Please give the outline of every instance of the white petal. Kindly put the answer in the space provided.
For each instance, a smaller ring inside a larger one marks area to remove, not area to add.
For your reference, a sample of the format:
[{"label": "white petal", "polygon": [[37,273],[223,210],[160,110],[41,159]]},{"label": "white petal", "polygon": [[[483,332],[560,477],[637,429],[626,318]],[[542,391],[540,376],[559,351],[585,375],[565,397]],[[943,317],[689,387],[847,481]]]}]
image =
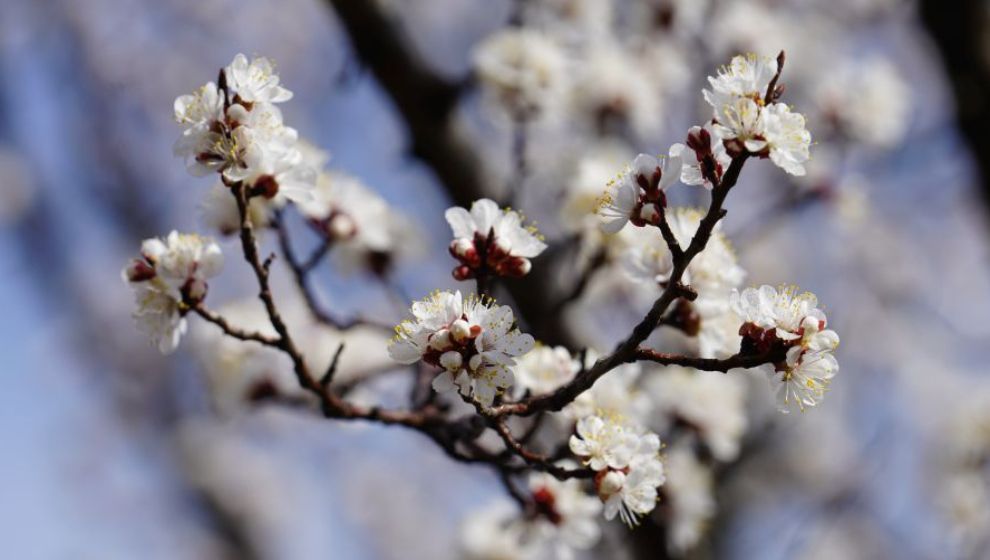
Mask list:
[{"label": "white petal", "polygon": [[445,217],[452,230],[454,238],[462,238],[473,239],[475,231],[475,225],[473,219],[466,209],[459,207],[451,207],[445,213]]}]

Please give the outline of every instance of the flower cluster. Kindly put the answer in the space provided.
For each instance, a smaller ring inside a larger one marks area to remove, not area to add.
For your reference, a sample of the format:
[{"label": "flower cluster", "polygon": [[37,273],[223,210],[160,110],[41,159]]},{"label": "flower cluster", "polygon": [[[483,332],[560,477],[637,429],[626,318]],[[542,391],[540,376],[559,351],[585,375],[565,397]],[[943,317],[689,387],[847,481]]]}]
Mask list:
[{"label": "flower cluster", "polygon": [[783,354],[783,359],[764,367],[775,390],[778,408],[783,412],[794,406],[801,410],[815,406],[823,397],[831,380],[838,371],[838,364],[832,352],[839,346],[838,334],[828,329],[825,315],[817,306],[817,296],[808,292],[798,294],[795,287],[778,289],[765,285],[758,289],[750,287],[742,292],[733,292],[730,303],[743,322],[739,332],[743,339],[740,353],[748,355],[764,354],[776,351]]},{"label": "flower cluster", "polygon": [[512,386],[514,379],[511,367],[515,365],[515,359],[532,349],[535,343],[533,337],[517,330],[511,307],[496,305],[493,300],[472,295],[464,299],[459,291],[454,293],[437,291],[423,300],[413,304],[411,309],[414,319],[405,321],[396,327],[396,335],[389,347],[389,354],[398,362],[410,364],[420,360],[445,370],[432,381],[434,389],[443,393],[458,388],[463,396],[473,395],[476,402],[484,406],[490,406],[496,396]]},{"label": "flower cluster", "polygon": [[[711,89],[704,91],[705,100],[712,106],[714,113],[712,130],[718,140],[722,142],[729,156],[735,156],[746,153],[763,158],[769,157],[776,165],[793,175],[805,174],[804,163],[809,160],[810,134],[806,129],[804,116],[792,112],[788,106],[775,102],[780,92],[776,83],[779,67],[778,59],[751,55],[733,57],[729,66],[722,68],[717,76],[708,78]],[[699,161],[710,156],[697,150]],[[702,151],[709,149],[702,144]]]},{"label": "flower cluster", "polygon": [[487,96],[499,107],[505,109],[512,118],[531,118],[544,115],[557,105],[566,88],[567,78],[567,59],[558,44],[539,33],[523,29],[507,29],[491,35],[478,46],[473,56],[475,70]]},{"label": "flower cluster", "polygon": [[579,370],[580,366],[567,349],[561,346],[553,347],[537,344],[534,348],[523,356],[519,361],[515,369],[517,397],[528,391],[535,396],[550,393],[571,380]]},{"label": "flower cluster", "polygon": [[628,169],[609,185],[606,191],[599,201],[597,212],[603,219],[602,230],[611,234],[617,233],[629,222],[638,227],[649,225],[658,225],[667,203],[664,191],[681,177],[682,159],[675,154],[661,159],[645,154],[639,154]]},{"label": "flower cluster", "polygon": [[605,505],[604,512],[605,518],[611,520],[618,514],[624,523],[630,526],[638,524],[639,517],[650,513],[655,507],[658,497],[657,488],[665,482],[663,465],[659,456],[661,442],[656,434],[647,432],[619,416],[610,415],[606,417],[591,415],[578,421],[576,429],[577,433],[570,438],[569,445],[572,452],[583,459],[588,466],[597,472],[595,483],[598,494]]},{"label": "flower cluster", "polygon": [[289,200],[306,200],[316,178],[314,171],[303,163],[303,155],[297,145],[298,134],[295,129],[284,125],[282,115],[276,104],[291,99],[292,93],[281,85],[272,63],[266,58],[247,59],[243,54],[238,54],[230,65],[221,71],[219,83],[209,82],[191,94],[179,96],[174,103],[175,120],[185,128],[174,146],[174,153],[187,159],[189,171],[194,175],[200,176],[215,172],[220,174],[225,185],[240,183],[246,186],[251,196],[260,196],[278,206]]},{"label": "flower cluster", "polygon": [[460,207],[453,207],[446,210],[445,217],[453,232],[454,238],[449,247],[450,254],[461,263],[453,270],[454,279],[464,280],[488,273],[509,277],[520,277],[528,274],[532,267],[530,259],[536,257],[545,249],[546,245],[533,226],[524,226],[524,220],[521,214],[509,209],[501,210],[493,200],[481,199],[472,204],[470,212]]},{"label": "flower cluster", "polygon": [[[512,558],[522,560],[537,560],[545,558],[571,559],[576,551],[589,549],[600,540],[601,530],[596,519],[602,508],[600,500],[584,492],[581,482],[575,479],[561,481],[546,473],[532,473],[527,482],[527,507],[523,512],[505,502],[495,502],[487,508],[467,518],[462,531],[462,551],[466,558],[481,560],[497,558]],[[567,462],[561,462],[560,467],[574,467]]]},{"label": "flower cluster", "polygon": [[738,456],[742,437],[747,429],[747,420],[745,412],[745,388],[740,377],[673,366],[668,366],[644,378],[644,388],[653,403],[649,426],[660,434],[669,433],[675,426],[693,432],[714,458],[720,461],[731,461]]},{"label": "flower cluster", "polygon": [[[745,272],[738,264],[735,252],[717,223],[704,250],[691,261],[681,279],[694,288],[698,295],[694,302],[678,301],[674,316],[677,326],[687,334],[698,338],[700,355],[707,357],[732,355],[738,348],[738,338],[726,333],[725,323],[735,323],[734,317],[725,317],[730,312],[728,302],[732,290],[738,288],[745,278]],[[661,286],[666,285],[673,267],[672,255],[663,238],[655,231],[634,230],[625,237],[629,243],[622,256],[626,271],[633,280]],[[688,208],[675,208],[667,212],[667,221],[676,241],[683,247],[689,244],[700,226],[703,215],[699,210]],[[730,330],[736,330],[738,324],[728,326]]]},{"label": "flower cluster", "polygon": [[[296,203],[298,208],[312,226],[334,249],[333,255],[338,269],[347,272],[358,269],[368,269],[379,275],[387,273],[395,262],[405,255],[412,252],[417,242],[416,229],[405,216],[399,213],[380,196],[356,177],[337,170],[326,171],[321,169],[318,174],[312,199]],[[319,169],[328,157],[312,157],[312,164]]]},{"label": "flower cluster", "polygon": [[680,157],[684,160],[681,175],[681,181],[688,185],[702,186],[710,190],[722,176],[732,159],[725,147],[724,143],[713,140],[714,131],[712,122],[708,122],[703,126],[695,126],[689,129],[686,144],[674,144],[670,150],[671,154]]},{"label": "flower cluster", "polygon": [[133,289],[137,306],[134,316],[140,329],[149,335],[162,353],[169,353],[175,350],[187,327],[184,316],[189,306],[199,302],[205,298],[208,289],[207,280],[219,274],[223,264],[223,257],[219,246],[211,240],[194,234],[183,234],[173,231],[164,239],[148,239],[143,242],[140,257],[135,259],[122,270],[122,278]]},{"label": "flower cluster", "polygon": [[[560,558],[569,556],[571,550],[587,550],[599,541],[601,531],[596,519],[602,508],[601,502],[593,496],[588,495],[583,489],[580,481],[573,479],[562,481],[546,473],[532,473],[527,481],[534,510],[530,523],[535,525],[536,532],[540,535],[537,540],[549,544],[555,557]],[[574,466],[565,462],[563,466]]]}]

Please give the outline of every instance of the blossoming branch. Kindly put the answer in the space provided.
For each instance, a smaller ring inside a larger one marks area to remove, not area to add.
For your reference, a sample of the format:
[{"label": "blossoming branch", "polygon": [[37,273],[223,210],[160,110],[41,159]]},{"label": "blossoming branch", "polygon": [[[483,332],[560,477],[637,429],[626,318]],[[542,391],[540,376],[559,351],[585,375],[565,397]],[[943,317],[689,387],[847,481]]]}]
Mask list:
[{"label": "blossoming branch", "polygon": [[[429,437],[453,460],[495,469],[516,503],[472,517],[466,532],[499,535],[499,547],[514,549],[522,557],[561,557],[596,545],[601,535],[599,516],[631,526],[659,517],[657,503],[677,503],[707,484],[691,442],[722,462],[737,456],[745,423],[740,375],[744,369],[764,372],[781,413],[818,406],[839,368],[834,353],[839,343],[814,295],[793,288],[743,287],[746,274],[721,227],[728,197],[749,161],[767,160],[790,175],[804,175],[811,141],[803,116],[782,103],[784,54],[775,57],[740,55],[710,78],[703,94],[712,115],[659,155],[640,154],[601,188],[593,210],[575,215],[573,221],[596,220],[599,232],[571,224],[589,244],[608,248],[632,292],[649,300],[649,309],[611,350],[545,345],[528,333],[512,298],[501,299],[507,285],[531,274],[554,248],[521,213],[487,198],[445,212],[453,237],[447,248],[460,290],[437,290],[410,305],[411,317],[396,326],[392,340],[375,339],[394,361],[376,369],[404,372],[413,388],[408,406],[398,409],[360,404],[347,393],[374,376],[374,368],[341,380],[342,360],[367,360],[344,343],[328,350],[293,328],[292,312],[277,304],[270,280],[272,266],[286,265],[308,315],[323,328],[346,334],[364,328],[380,334],[382,322],[369,317],[341,318],[314,291],[310,273],[328,259],[337,274],[367,271],[388,288],[394,265],[411,252],[412,223],[354,176],[326,169],[327,157],[285,124],[278,105],[292,100],[270,60],[237,55],[213,82],[175,100],[175,119],[183,129],[174,149],[194,176],[214,175],[217,181],[203,198],[204,223],[219,235],[236,235],[264,311],[258,318],[207,307],[208,282],[219,278],[224,260],[219,243],[203,235],[172,232],[163,239],[149,239],[121,274],[135,294],[137,324],[163,353],[175,351],[188,329],[187,318],[192,313],[227,337],[213,345],[239,345],[237,399],[297,397],[328,418],[400,425]],[[549,110],[546,74],[557,72],[554,50],[537,35],[523,34],[485,42],[476,58],[482,88],[509,113],[526,120]],[[315,251],[300,259],[286,220],[294,212],[320,240]],[[672,207],[669,194],[685,185],[702,187],[710,199],[706,208]],[[291,379],[270,377],[280,367],[258,359],[260,349],[291,365]],[[261,255],[261,233],[277,236],[283,258]],[[670,351],[658,345],[664,333],[680,336],[680,347]],[[537,56],[522,55],[530,43]]]}]

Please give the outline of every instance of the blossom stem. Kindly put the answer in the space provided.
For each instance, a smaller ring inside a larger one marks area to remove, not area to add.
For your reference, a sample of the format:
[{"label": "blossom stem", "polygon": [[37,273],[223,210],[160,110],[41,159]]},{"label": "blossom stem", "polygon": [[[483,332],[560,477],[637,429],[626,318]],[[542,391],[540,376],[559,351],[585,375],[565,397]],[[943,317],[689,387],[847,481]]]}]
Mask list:
[{"label": "blossom stem", "polygon": [[338,319],[324,310],[308,280],[309,274],[331,245],[329,239],[304,262],[299,261],[292,248],[290,237],[282,216],[279,212],[273,220],[276,227],[281,251],[287,263],[295,281],[313,317],[321,323],[332,327],[338,330],[347,330],[360,325],[372,326],[391,333],[391,327],[375,323],[359,317],[344,320]]}]

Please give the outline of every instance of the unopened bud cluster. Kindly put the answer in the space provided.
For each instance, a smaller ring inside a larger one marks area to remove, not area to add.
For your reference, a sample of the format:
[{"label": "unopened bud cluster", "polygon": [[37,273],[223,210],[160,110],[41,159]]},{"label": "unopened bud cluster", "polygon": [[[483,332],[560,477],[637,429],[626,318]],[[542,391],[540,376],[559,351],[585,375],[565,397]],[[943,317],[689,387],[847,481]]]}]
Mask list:
[{"label": "unopened bud cluster", "polygon": [[679,156],[672,155],[661,160],[646,154],[639,154],[633,161],[629,170],[620,177],[617,182],[613,182],[599,200],[598,212],[604,219],[602,229],[607,233],[616,233],[628,222],[640,228],[649,225],[659,225],[667,202],[665,190],[679,179],[681,174],[682,160]]},{"label": "unopened bud cluster", "polygon": [[482,199],[473,203],[470,212],[460,207],[449,208],[445,216],[453,231],[454,238],[449,247],[450,254],[460,263],[451,271],[455,279],[462,281],[488,274],[504,277],[518,278],[527,275],[532,267],[530,259],[536,257],[547,247],[532,226],[524,226],[522,216],[516,211],[499,209],[494,200]]}]

